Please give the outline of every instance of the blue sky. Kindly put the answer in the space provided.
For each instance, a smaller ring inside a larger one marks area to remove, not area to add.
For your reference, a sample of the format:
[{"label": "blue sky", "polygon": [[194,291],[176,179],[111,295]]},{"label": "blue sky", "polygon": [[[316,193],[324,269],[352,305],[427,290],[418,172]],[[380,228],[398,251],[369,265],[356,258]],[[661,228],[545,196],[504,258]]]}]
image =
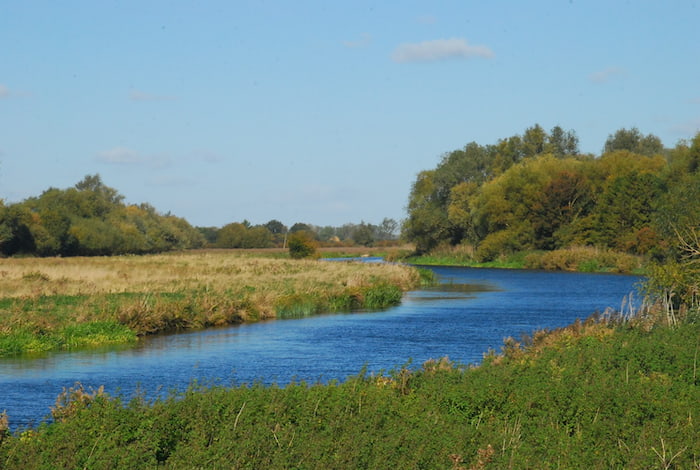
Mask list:
[{"label": "blue sky", "polygon": [[299,221],[325,226],[403,218],[411,183],[419,171],[434,168],[443,154],[474,141],[484,145],[521,132],[537,122],[547,130],[556,125],[578,133],[581,151],[599,154],[608,135],[623,127],[654,134],[670,147],[700,131],[700,1],[619,1],[615,0],[338,2],[332,1],[69,1],[7,0],[0,9],[0,198],[15,203],[51,187],[68,188],[94,172],[133,203],[145,202],[201,226],[218,226],[245,219],[257,224],[277,219],[288,225]]}]

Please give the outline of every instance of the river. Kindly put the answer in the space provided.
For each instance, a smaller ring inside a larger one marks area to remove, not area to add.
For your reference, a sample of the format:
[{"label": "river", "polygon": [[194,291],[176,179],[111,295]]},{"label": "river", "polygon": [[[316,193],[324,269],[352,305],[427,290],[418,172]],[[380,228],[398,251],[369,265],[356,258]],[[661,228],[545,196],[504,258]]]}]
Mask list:
[{"label": "river", "polygon": [[281,320],[146,338],[135,347],[110,348],[54,353],[38,358],[0,358],[0,411],[7,410],[12,429],[37,425],[47,415],[62,389],[80,381],[86,388],[104,386],[108,394],[129,397],[139,390],[148,397],[160,396],[173,389],[183,390],[194,381],[227,385],[257,382],[283,385],[295,379],[309,382],[342,380],[366,367],[369,373],[385,372],[409,363],[415,368],[428,359],[447,356],[453,361],[464,364],[478,363],[489,349],[499,349],[505,337],[530,333],[537,329],[561,327],[610,307],[619,310],[641,279],[635,276],[515,270],[432,267],[442,281],[438,287],[405,293],[401,305],[382,311],[323,315],[300,319]]}]

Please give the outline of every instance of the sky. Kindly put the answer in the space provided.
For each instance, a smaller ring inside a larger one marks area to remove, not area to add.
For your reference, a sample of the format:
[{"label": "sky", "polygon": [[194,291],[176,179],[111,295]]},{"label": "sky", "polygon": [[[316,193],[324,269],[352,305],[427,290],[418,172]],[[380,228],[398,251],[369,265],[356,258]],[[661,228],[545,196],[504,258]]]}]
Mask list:
[{"label": "sky", "polygon": [[539,123],[546,131],[557,125],[577,133],[580,151],[599,155],[608,136],[621,127],[657,135],[668,148],[700,130],[700,0],[399,1],[93,0],[4,0],[0,9],[0,199],[13,204],[49,189],[71,187],[88,175],[99,174],[104,184],[118,190],[128,203],[149,203],[160,212],[181,216],[195,226],[217,226],[245,220],[257,225],[276,219],[289,226],[299,221],[320,226],[403,219],[411,186],[420,171],[435,168],[444,154],[474,142],[487,146]]}]

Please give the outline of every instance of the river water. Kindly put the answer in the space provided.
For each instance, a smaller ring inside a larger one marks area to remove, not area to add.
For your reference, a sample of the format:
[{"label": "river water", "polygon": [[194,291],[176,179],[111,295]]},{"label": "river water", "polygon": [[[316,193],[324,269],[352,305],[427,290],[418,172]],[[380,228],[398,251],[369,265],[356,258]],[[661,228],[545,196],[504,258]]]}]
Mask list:
[{"label": "river water", "polygon": [[619,311],[634,290],[641,278],[634,276],[514,270],[433,267],[442,282],[438,287],[406,293],[400,305],[383,311],[322,315],[300,319],[275,321],[147,338],[134,347],[54,353],[41,358],[0,358],[0,411],[6,410],[13,429],[36,425],[47,416],[59,392],[77,382],[96,388],[103,384],[109,394],[130,397],[138,390],[148,397],[161,396],[173,389],[183,390],[194,381],[226,385],[256,382],[286,384],[293,380],[312,382],[338,380],[357,374],[365,366],[370,373],[386,372],[407,364],[417,367],[427,360],[446,356],[461,364],[478,363],[488,349],[499,349],[505,337],[531,333],[536,329],[561,327],[610,307]]}]

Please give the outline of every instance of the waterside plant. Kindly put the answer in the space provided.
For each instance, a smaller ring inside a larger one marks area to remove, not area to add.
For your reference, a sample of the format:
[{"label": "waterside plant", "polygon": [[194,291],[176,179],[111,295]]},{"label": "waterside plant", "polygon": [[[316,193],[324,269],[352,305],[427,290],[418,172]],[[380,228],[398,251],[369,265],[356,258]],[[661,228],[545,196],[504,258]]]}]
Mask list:
[{"label": "waterside plant", "polygon": [[0,356],[114,343],[130,343],[140,336],[166,331],[201,328],[270,319],[365,308],[376,309],[399,303],[402,292],[419,285],[422,277],[416,269],[393,264],[347,263],[255,257],[220,250],[159,255],[85,258],[28,258],[4,259],[0,265]]},{"label": "waterside plant", "polygon": [[446,358],[428,361],[417,369],[405,366],[378,376],[363,372],[342,382],[324,384],[296,382],[283,387],[250,384],[204,386],[196,385],[163,399],[111,397],[99,391],[85,391],[79,384],[61,395],[53,411],[54,421],[6,434],[0,445],[0,468],[350,468],[511,469],[602,468],[697,468],[700,463],[700,377],[698,370],[700,323],[683,319],[671,326],[663,313],[650,311],[633,315],[604,315],[552,331],[541,331],[519,341],[507,340],[500,352],[489,352],[480,366],[457,365]]},{"label": "waterside plant", "polygon": [[617,273],[631,273],[638,274],[642,272],[644,267],[644,261],[642,257],[612,250],[585,246],[574,246],[566,248],[547,251],[521,251],[500,255],[493,260],[487,261],[480,260],[472,246],[466,245],[460,245],[454,246],[442,245],[427,253],[419,255],[408,256],[405,260],[410,263],[420,265],[438,265],[493,268],[520,269],[538,269],[558,271],[596,272]]}]

